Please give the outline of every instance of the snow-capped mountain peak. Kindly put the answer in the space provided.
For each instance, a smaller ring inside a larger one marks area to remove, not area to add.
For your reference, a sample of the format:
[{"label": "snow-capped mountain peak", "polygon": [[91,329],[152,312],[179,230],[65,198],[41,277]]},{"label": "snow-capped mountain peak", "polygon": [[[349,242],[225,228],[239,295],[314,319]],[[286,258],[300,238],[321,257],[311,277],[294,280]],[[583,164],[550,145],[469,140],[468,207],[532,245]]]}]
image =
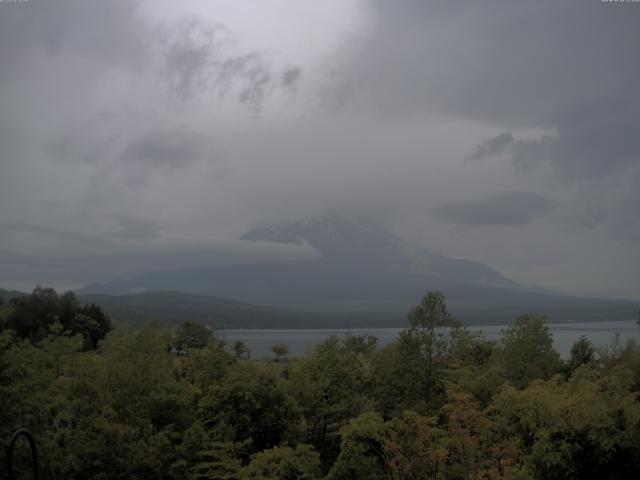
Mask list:
[{"label": "snow-capped mountain peak", "polygon": [[332,214],[327,216],[313,217],[307,220],[280,224],[254,229],[241,236],[242,240],[297,244],[308,243],[317,250],[326,258],[346,255],[360,257],[367,251],[374,249],[378,252],[383,251],[389,251],[403,241],[399,238],[374,224],[359,219],[355,220],[342,215]]},{"label": "snow-capped mountain peak", "polygon": [[473,261],[449,258],[435,254],[424,248],[409,243],[375,224],[359,219],[352,219],[342,215],[333,214],[306,220],[280,224],[254,229],[239,238],[243,240],[295,244],[307,243],[319,252],[324,262],[336,262],[346,265],[358,264],[368,268],[395,272],[402,271],[407,273],[478,284],[514,288],[518,288],[518,285],[486,265]]}]

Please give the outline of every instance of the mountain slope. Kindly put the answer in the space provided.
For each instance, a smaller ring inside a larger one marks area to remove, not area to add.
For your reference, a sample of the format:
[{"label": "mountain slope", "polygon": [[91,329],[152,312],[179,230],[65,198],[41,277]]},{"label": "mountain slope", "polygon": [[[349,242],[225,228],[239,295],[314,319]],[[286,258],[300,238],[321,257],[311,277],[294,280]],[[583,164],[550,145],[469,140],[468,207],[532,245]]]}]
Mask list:
[{"label": "mountain slope", "polygon": [[202,322],[217,329],[238,328],[337,328],[346,323],[356,326],[404,325],[405,321],[404,316],[395,315],[343,312],[313,312],[289,310],[251,304],[214,297],[168,291],[152,291],[148,292],[117,296],[113,295],[92,294],[78,295],[79,303],[94,303],[98,305],[117,322],[139,325],[147,321],[156,321],[169,326],[188,320]]},{"label": "mountain slope", "polygon": [[0,288],[0,296],[3,300],[4,301],[8,301],[13,298],[18,297],[29,295],[26,293],[14,290],[7,290]]},{"label": "mountain slope", "polygon": [[376,226],[336,215],[252,230],[240,238],[254,242],[308,243],[322,255],[319,260],[232,265],[149,273],[141,276],[85,287],[80,293],[126,294],[146,290],[170,290],[232,299],[236,301],[281,308],[340,313],[349,312],[360,315],[386,314],[389,319],[403,318],[407,311],[429,290],[438,290],[445,294],[452,311],[467,323],[505,323],[524,312],[549,314],[553,322],[634,319],[636,306],[632,302],[572,297],[530,290],[520,286],[489,267],[476,262],[446,258],[410,244]]},{"label": "mountain slope", "polygon": [[517,288],[517,284],[485,265],[467,260],[453,259],[436,255],[421,247],[413,245],[375,225],[361,220],[355,221],[340,215],[333,214],[325,217],[316,217],[309,220],[270,226],[265,228],[254,229],[239,238],[243,240],[258,242],[309,244],[322,255],[322,262],[334,262],[345,263],[349,265],[366,263],[373,264],[379,269],[400,270],[421,273],[440,278],[484,285]]}]

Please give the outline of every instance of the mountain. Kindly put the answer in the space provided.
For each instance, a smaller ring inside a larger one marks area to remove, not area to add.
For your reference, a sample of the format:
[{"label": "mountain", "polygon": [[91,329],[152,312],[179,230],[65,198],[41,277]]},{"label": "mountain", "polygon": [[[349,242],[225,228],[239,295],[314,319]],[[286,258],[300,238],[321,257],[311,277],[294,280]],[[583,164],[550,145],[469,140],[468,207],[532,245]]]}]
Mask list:
[{"label": "mountain", "polygon": [[404,325],[405,321],[404,316],[356,314],[352,312],[314,312],[290,310],[273,307],[255,305],[214,297],[169,291],[153,291],[124,295],[83,294],[77,297],[81,304],[94,303],[98,305],[117,322],[139,325],[146,321],[156,321],[169,326],[177,324],[185,320],[199,321],[217,329],[238,328],[338,328],[346,323],[356,326]]},{"label": "mountain", "polygon": [[320,253],[325,264],[336,262],[357,267],[353,264],[374,263],[377,269],[420,273],[445,279],[490,286],[518,288],[517,284],[489,267],[473,261],[453,259],[434,254],[425,249],[411,244],[372,223],[352,220],[340,215],[333,214],[323,217],[315,217],[307,221],[301,221],[255,229],[243,235],[239,239],[258,242],[302,244],[307,243]]},{"label": "mountain", "polygon": [[7,290],[0,288],[0,297],[4,301],[8,301],[13,298],[18,297],[29,295],[26,293],[14,290]]},{"label": "mountain", "polygon": [[144,291],[167,290],[232,299],[239,302],[315,312],[352,313],[373,318],[385,313],[390,319],[401,318],[429,289],[444,292],[452,312],[468,323],[506,323],[522,312],[548,314],[551,321],[616,320],[634,318],[636,306],[632,302],[564,296],[527,289],[481,263],[444,257],[407,242],[375,225],[337,215],[308,220],[269,226],[252,230],[240,237],[244,241],[308,244],[319,252],[320,258],[316,260],[242,264],[147,273],[136,277],[87,286],[77,292],[121,295]]},{"label": "mountain", "polygon": [[[83,304],[96,303],[111,317],[114,322],[139,326],[148,321],[157,322],[166,326],[174,326],[185,320],[199,321],[218,329],[241,328],[339,328],[347,323],[354,327],[404,326],[406,320],[404,314],[390,315],[386,312],[313,312],[292,310],[256,305],[215,297],[170,291],[151,291],[124,295],[84,294],[77,295],[78,303]],[[6,304],[0,304],[0,325],[11,312],[7,302],[12,298],[30,295],[23,292],[0,289],[0,296]]]},{"label": "mountain", "polygon": [[17,297],[26,296],[27,294],[19,291],[11,290],[7,290],[0,288],[0,326],[7,320],[11,312],[11,308],[8,302],[13,298]]}]

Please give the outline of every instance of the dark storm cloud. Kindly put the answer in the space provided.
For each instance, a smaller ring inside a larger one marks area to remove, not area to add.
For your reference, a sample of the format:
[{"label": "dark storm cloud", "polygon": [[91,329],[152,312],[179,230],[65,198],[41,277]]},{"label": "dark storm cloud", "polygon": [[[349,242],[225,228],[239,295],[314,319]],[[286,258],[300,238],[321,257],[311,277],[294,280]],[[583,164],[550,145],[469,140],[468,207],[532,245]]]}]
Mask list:
[{"label": "dark storm cloud", "polygon": [[628,91],[617,98],[595,99],[560,113],[558,117],[558,124],[555,135],[544,135],[537,139],[519,140],[513,143],[511,150],[515,167],[527,169],[546,164],[552,166],[563,179],[589,179],[598,180],[608,175],[626,172],[640,166],[640,135],[637,134],[640,115],[640,95],[632,91]]},{"label": "dark storm cloud", "polygon": [[276,86],[273,79],[274,75],[269,64],[258,53],[250,53],[241,56],[225,59],[221,66],[220,75],[221,85],[227,85],[231,83],[231,79],[239,77],[242,81],[242,85],[239,89],[238,98],[241,103],[246,105],[255,111],[259,110],[267,93]]},{"label": "dark storm cloud", "polygon": [[[467,120],[511,135],[493,135],[473,149],[467,159],[500,154],[508,159],[514,176],[512,190],[532,188],[551,197],[562,197],[562,213],[553,217],[564,228],[583,228],[589,235],[606,237],[612,244],[631,248],[640,236],[640,224],[635,216],[625,212],[628,205],[640,205],[640,191],[637,179],[640,173],[640,136],[637,132],[640,109],[638,82],[640,75],[640,9],[637,3],[613,3],[588,0],[517,2],[499,1],[467,2],[425,1],[392,2],[373,0],[368,3],[373,26],[333,76],[333,96],[344,109],[392,119],[452,117]],[[457,204],[436,212],[443,218],[471,225],[485,221],[485,209]],[[536,217],[508,210],[498,219],[487,213],[489,223],[505,221],[523,224]],[[484,166],[488,171],[497,167],[495,162]],[[467,161],[469,170],[482,167]]]},{"label": "dark storm cloud", "polygon": [[[637,4],[609,5],[596,0],[451,2],[430,0],[339,2],[327,8],[314,1],[275,11],[270,2],[256,2],[249,16],[233,2],[201,2],[66,0],[43,2],[32,0],[18,4],[0,2],[0,205],[0,282],[44,282],[76,284],[146,271],[244,258],[250,253],[222,245],[259,218],[280,223],[322,214],[328,209],[363,214],[441,254],[485,262],[520,280],[550,284],[577,291],[638,295],[638,262],[631,261],[640,232],[637,206],[640,202],[637,123],[640,100],[637,90],[640,11]],[[608,264],[615,273],[613,282],[599,274]],[[508,237],[502,228],[480,228],[476,225],[510,225]],[[545,268],[550,258],[562,258],[561,266]],[[306,9],[327,13],[318,22]],[[438,206],[431,216],[424,216],[424,205]]]},{"label": "dark storm cloud", "polygon": [[115,174],[131,185],[141,185],[145,183],[150,175],[156,172],[169,173],[187,167],[200,160],[213,160],[210,141],[205,137],[181,127],[163,128],[147,132],[131,139],[120,154],[115,169]]},{"label": "dark storm cloud", "polygon": [[224,97],[233,91],[239,102],[256,112],[260,110],[266,96],[277,89],[295,90],[301,71],[299,67],[278,67],[272,64],[268,56],[259,52],[233,53],[232,35],[224,25],[207,23],[195,18],[183,18],[175,24],[163,27],[158,34],[160,41],[166,48],[165,59],[166,71],[171,91],[181,99],[186,100],[204,91],[213,91]]},{"label": "dark storm cloud", "polygon": [[286,88],[290,89],[295,90],[301,76],[301,69],[297,67],[287,69],[282,73],[281,78],[281,85]]},{"label": "dark storm cloud", "polygon": [[636,250],[640,237],[640,193],[640,168],[620,178],[608,177],[604,180],[610,180],[606,186],[598,188],[591,188],[588,195],[590,201],[582,202],[575,218],[571,218],[570,222],[575,222],[585,229],[605,231],[609,237],[619,242],[624,242]]},{"label": "dark storm cloud", "polygon": [[195,18],[183,19],[177,24],[165,27],[159,30],[160,42],[166,45],[165,60],[170,89],[181,98],[190,98],[195,92],[208,87],[212,79],[209,76],[207,70],[212,62],[218,63],[219,49],[223,43],[228,41],[228,32],[224,25],[218,24],[208,24]]},{"label": "dark storm cloud", "polygon": [[505,151],[514,141],[513,135],[509,132],[504,132],[494,137],[488,138],[475,148],[468,158],[472,160],[478,160],[488,156],[491,156],[499,154]]},{"label": "dark storm cloud", "polygon": [[138,72],[144,69],[155,68],[154,62],[162,62],[169,91],[179,98],[187,99],[204,90],[214,90],[222,96],[234,91],[236,100],[255,111],[259,110],[266,96],[276,90],[295,88],[295,77],[288,83],[278,81],[297,67],[281,67],[260,52],[236,52],[233,34],[221,23],[209,23],[196,17],[184,18],[159,26],[141,13],[141,3],[130,0],[64,0],[52,1],[32,0],[22,3],[3,2],[0,19],[0,81],[20,81],[27,75],[40,75],[42,63],[51,58],[58,60],[62,67],[77,69],[77,75],[87,80],[95,68],[101,71],[116,69]]},{"label": "dark storm cloud", "polygon": [[635,95],[631,95],[617,108],[607,102],[591,102],[565,113],[565,118],[558,125],[555,134],[545,134],[532,138],[515,139],[511,133],[505,133],[487,139],[477,146],[468,158],[475,160],[505,152],[509,154],[513,166],[517,171],[526,172],[546,165],[553,168],[558,178],[565,180],[600,180],[608,175],[623,174],[640,166],[640,137],[637,133],[636,118],[640,118],[640,103]]},{"label": "dark storm cloud", "polygon": [[452,223],[479,225],[501,225],[510,226],[527,224],[553,210],[553,202],[541,195],[533,193],[513,192],[502,192],[471,202],[446,204],[437,208],[432,212],[434,217],[439,220]]},{"label": "dark storm cloud", "polygon": [[457,2],[412,0],[401,3],[376,0],[369,3],[375,26],[353,60],[352,78],[358,75],[364,89],[372,89],[383,106],[410,111],[437,107],[482,119],[491,119],[497,123],[539,126],[541,122],[555,123],[560,113],[589,99],[607,94],[626,95],[637,77],[640,63],[635,46],[640,38],[637,26],[640,12],[635,6],[612,7],[597,1],[572,0],[560,2],[545,0],[524,3],[497,0],[482,2]]},{"label": "dark storm cloud", "polygon": [[512,143],[510,150],[511,157],[514,168],[519,171],[527,171],[549,162],[553,157],[553,152],[558,140],[556,136],[552,135],[543,135],[536,139],[521,139]]},{"label": "dark storm cloud", "polygon": [[411,1],[399,3],[375,0],[369,3],[374,26],[360,46],[354,49],[346,67],[339,71],[335,95],[348,97],[354,108],[368,108],[391,115],[417,115],[445,113],[512,128],[535,127],[556,130],[557,138],[544,137],[540,143],[518,144],[516,162],[531,164],[550,162],[566,177],[596,177],[611,172],[618,172],[638,163],[640,136],[635,133],[640,110],[637,80],[640,76],[640,57],[636,48],[640,43],[640,9],[637,4],[616,5],[593,0],[519,2],[497,1],[479,2]]},{"label": "dark storm cloud", "polygon": [[145,133],[131,140],[125,148],[121,155],[122,161],[140,165],[145,168],[172,170],[190,164],[205,155],[207,144],[204,138],[182,129],[167,129]]}]

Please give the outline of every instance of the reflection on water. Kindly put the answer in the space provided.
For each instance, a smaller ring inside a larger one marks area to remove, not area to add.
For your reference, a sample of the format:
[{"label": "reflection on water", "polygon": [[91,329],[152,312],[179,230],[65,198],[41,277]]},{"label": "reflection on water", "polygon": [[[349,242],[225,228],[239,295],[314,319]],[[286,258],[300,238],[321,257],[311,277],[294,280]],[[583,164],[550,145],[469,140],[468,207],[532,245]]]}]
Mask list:
[{"label": "reflection on water", "polygon": [[[342,336],[368,334],[376,336],[378,340],[378,345],[383,346],[387,345],[393,341],[400,329],[396,328],[372,328],[370,329],[285,329],[279,330],[257,329],[222,330],[218,332],[219,336],[229,344],[241,340],[250,347],[252,358],[257,358],[273,356],[270,348],[277,343],[288,344],[290,356],[301,356],[306,354],[317,344],[321,343],[331,335]],[[585,335],[595,346],[604,346],[612,343],[617,335],[623,344],[629,339],[635,339],[640,342],[640,328],[635,322],[629,321],[559,324],[549,324],[550,329],[553,335],[555,349],[563,356],[567,356],[573,344],[581,335]],[[488,340],[499,341],[504,325],[488,326],[470,327],[474,331],[481,331]]]}]

